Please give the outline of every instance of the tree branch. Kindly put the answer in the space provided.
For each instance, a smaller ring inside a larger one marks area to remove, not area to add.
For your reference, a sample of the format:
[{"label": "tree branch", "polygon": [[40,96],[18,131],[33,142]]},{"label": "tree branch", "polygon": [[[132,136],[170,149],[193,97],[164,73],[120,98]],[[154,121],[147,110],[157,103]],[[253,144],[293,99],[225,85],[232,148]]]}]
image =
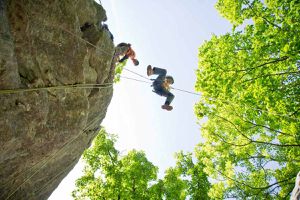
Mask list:
[{"label": "tree branch", "polygon": [[277,162],[290,162],[295,161],[300,162],[300,160],[294,159],[290,160],[286,159],[277,159],[273,157],[267,157],[262,155],[258,156],[252,156],[248,154],[249,156],[250,157],[245,157],[240,159],[241,161],[244,160],[259,159],[264,159]]},{"label": "tree branch", "polygon": [[246,68],[241,70],[237,70],[238,72],[242,72],[246,71],[249,72],[253,70],[254,69],[260,68],[265,66],[271,64],[277,63],[288,59],[290,57],[286,56],[282,56],[284,57],[278,58],[278,59],[267,62],[254,67]]},{"label": "tree branch", "polygon": [[244,134],[237,128],[235,124],[223,117],[216,115],[214,116],[216,116],[231,124],[238,132],[241,135],[245,138],[250,142],[259,144],[263,144],[268,145],[280,147],[300,147],[300,144],[279,144],[267,142],[262,141],[254,140],[248,137]]},{"label": "tree branch", "polygon": [[292,135],[287,133],[277,130],[271,128],[267,126],[259,124],[246,120],[240,116],[239,117],[245,122],[251,124],[255,126],[262,127],[267,129],[271,131],[273,131],[277,133],[291,137],[295,137]]},{"label": "tree branch", "polygon": [[243,84],[241,83],[251,82],[258,79],[267,77],[276,76],[288,74],[296,74],[300,73],[299,71],[294,71],[290,72],[284,72],[272,74],[265,74],[261,76],[256,77],[251,79],[245,80],[239,83]]},{"label": "tree branch", "polygon": [[261,187],[257,187],[251,186],[247,184],[246,184],[243,182],[237,181],[237,180],[226,175],[220,171],[219,170],[215,170],[218,172],[223,176],[229,179],[230,180],[231,180],[245,186],[251,188],[249,189],[258,190],[265,190],[270,188],[276,185],[279,185],[280,183],[287,182],[293,179],[294,177],[286,179],[279,181],[276,182],[270,185],[270,184],[266,186]]},{"label": "tree branch", "polygon": [[224,143],[234,146],[238,147],[242,147],[250,145],[252,142],[252,141],[247,142],[249,143],[241,144],[237,144],[231,143],[229,142],[219,135],[215,133],[213,133],[213,134],[221,139]]},{"label": "tree branch", "polygon": [[250,2],[245,2],[250,8],[252,10],[256,17],[260,17],[265,21],[273,26],[278,28],[281,29],[281,27],[276,24],[273,23],[269,21],[266,17],[258,15],[256,11],[254,10],[253,6],[248,3]]},{"label": "tree branch", "polygon": [[225,118],[218,115],[214,115],[217,117],[218,117],[231,124],[237,132],[238,132],[245,138],[251,142],[252,140],[253,139],[249,138],[238,129],[234,123],[230,121]]}]

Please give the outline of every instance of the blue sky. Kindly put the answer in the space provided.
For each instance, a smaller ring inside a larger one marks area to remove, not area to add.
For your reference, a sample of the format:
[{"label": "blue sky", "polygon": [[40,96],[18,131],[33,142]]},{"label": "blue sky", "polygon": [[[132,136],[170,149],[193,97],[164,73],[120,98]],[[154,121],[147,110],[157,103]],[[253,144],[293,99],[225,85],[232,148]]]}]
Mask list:
[{"label": "blue sky", "polygon": [[[146,66],[150,65],[167,69],[169,75],[173,76],[175,80],[174,87],[194,92],[194,86],[196,79],[195,71],[197,67],[198,57],[198,48],[205,40],[209,40],[212,34],[220,35],[231,31],[231,26],[226,20],[220,17],[214,6],[217,0],[155,0],[151,1],[141,0],[101,0],[102,4],[106,11],[108,19],[106,23],[114,36],[115,45],[121,42],[131,43],[140,62],[140,66],[135,66],[129,61],[126,68],[146,76]],[[124,154],[133,149],[146,151],[147,159],[160,168],[159,177],[162,177],[165,169],[175,165],[174,153],[180,151],[192,151],[201,138],[200,127],[197,122],[193,109],[194,104],[198,101],[199,96],[177,91],[172,91],[176,97],[172,103],[174,109],[170,112],[160,109],[166,99],[153,93],[149,84],[122,79],[121,82],[114,86],[114,94],[105,119],[102,124],[108,132],[118,135],[117,149]],[[82,165],[80,162],[68,175],[50,197],[49,200],[72,199],[70,194],[74,187],[74,181],[81,176]],[[130,77],[142,80],[142,78],[124,71],[123,76]]]}]

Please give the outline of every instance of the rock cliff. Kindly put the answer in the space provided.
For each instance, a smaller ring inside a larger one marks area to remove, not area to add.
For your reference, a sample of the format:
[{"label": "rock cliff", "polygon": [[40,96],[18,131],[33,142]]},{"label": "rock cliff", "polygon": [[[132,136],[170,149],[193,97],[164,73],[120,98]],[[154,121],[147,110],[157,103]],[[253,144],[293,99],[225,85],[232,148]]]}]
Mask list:
[{"label": "rock cliff", "polygon": [[[74,166],[80,157],[84,149],[88,147],[100,128],[100,124],[104,117],[112,96],[113,90],[110,83],[113,77],[111,66],[114,49],[114,44],[107,29],[102,28],[101,23],[106,20],[105,10],[92,0],[0,0],[0,140],[0,199],[47,199],[51,193]],[[89,84],[84,87],[73,87],[68,85]],[[91,88],[92,84],[101,84],[101,88]]]}]

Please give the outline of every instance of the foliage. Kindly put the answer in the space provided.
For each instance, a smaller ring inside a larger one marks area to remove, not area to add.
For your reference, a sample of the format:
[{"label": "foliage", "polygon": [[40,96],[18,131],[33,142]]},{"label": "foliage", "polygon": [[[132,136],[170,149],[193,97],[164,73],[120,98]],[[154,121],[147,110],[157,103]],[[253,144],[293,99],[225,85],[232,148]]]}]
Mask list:
[{"label": "foliage", "polygon": [[119,62],[116,64],[115,73],[114,79],[114,83],[120,82],[121,74],[124,68],[125,67],[128,60],[124,60],[123,62]]},{"label": "foliage", "polygon": [[72,192],[75,199],[99,199],[100,197],[103,199],[147,199],[148,182],[156,179],[157,171],[158,169],[152,163],[147,160],[144,152],[133,150],[123,157],[120,154],[114,147],[115,137],[107,134],[103,128],[95,139],[92,147],[84,152],[83,158],[86,162],[86,165],[84,169],[84,175],[76,181],[76,190]]},{"label": "foliage", "polygon": [[[300,74],[299,70],[300,50],[300,38],[299,25],[300,5],[298,0],[268,0],[263,2],[259,0],[218,0],[216,7],[221,15],[228,19],[234,26],[233,32],[220,36],[213,36],[210,41],[206,41],[199,49],[199,67],[197,74],[196,90],[202,93],[201,99],[195,106],[195,112],[199,119],[206,117],[208,121],[202,126],[201,133],[205,141],[199,145],[196,151],[197,157],[205,166],[205,171],[212,178],[216,179],[209,193],[211,198],[266,199],[285,199],[293,189],[294,178],[300,168],[299,156],[300,152],[300,120],[299,116],[300,106]],[[236,27],[243,24],[243,31],[237,31]]]},{"label": "foliage", "polygon": [[185,199],[187,195],[186,192],[186,182],[181,179],[180,176],[180,175],[176,169],[177,168],[173,168],[169,167],[165,172],[165,176],[163,181],[166,199],[169,200],[175,200],[173,199],[183,200]]},{"label": "foliage", "polygon": [[189,195],[189,199],[194,200],[203,199],[201,200],[211,199],[208,197],[208,193],[211,186],[210,182],[208,181],[208,177],[206,173],[204,171],[204,164],[198,160],[194,161],[193,162],[193,158],[192,153],[189,153],[185,154],[181,151],[175,155],[176,159],[176,168],[178,172],[181,176],[185,178],[186,181],[187,193]]},{"label": "foliage", "polygon": [[192,153],[187,153],[185,154],[181,151],[175,154],[176,162],[176,166],[168,168],[165,172],[164,180],[158,180],[157,183],[151,186],[151,199],[155,199],[180,200],[189,199],[193,200],[204,199],[202,200],[210,199],[208,196],[208,192],[211,186],[208,180],[207,175],[204,171],[204,164],[197,160],[193,161],[193,157]]},{"label": "foliage", "polygon": [[171,200],[184,200],[188,196],[192,199],[208,199],[207,193],[210,186],[206,175],[203,171],[204,165],[197,162],[195,164],[192,160],[192,154],[185,154],[181,152],[176,155],[177,163],[175,167],[167,169],[163,179],[157,179],[158,168],[148,161],[144,152],[133,150],[128,152],[128,154],[121,156],[119,151],[114,148],[115,136],[108,134],[103,128],[94,141],[92,147],[85,151],[83,157],[86,164],[84,170],[84,175],[76,181],[76,188],[72,194],[75,199],[133,199],[158,200],[162,199]]}]

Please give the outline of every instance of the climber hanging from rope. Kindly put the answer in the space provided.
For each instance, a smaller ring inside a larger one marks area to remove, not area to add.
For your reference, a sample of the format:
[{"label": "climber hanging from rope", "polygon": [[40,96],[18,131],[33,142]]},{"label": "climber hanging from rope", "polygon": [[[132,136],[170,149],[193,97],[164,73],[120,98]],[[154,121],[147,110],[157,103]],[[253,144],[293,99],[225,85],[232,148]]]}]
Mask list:
[{"label": "climber hanging from rope", "polygon": [[158,75],[158,77],[153,81],[152,85],[154,89],[153,91],[158,95],[166,97],[166,99],[165,104],[161,106],[161,108],[166,110],[170,111],[174,108],[171,106],[170,105],[173,100],[175,96],[169,91],[171,87],[170,85],[174,83],[174,80],[172,76],[167,76],[167,70],[161,68],[155,67],[151,68],[153,67],[150,65],[148,65],[147,70],[147,75],[149,76],[154,75]]},{"label": "climber hanging from rope", "polygon": [[[137,66],[139,65],[139,61],[135,58],[136,56],[135,51],[131,48],[131,44],[127,43],[119,43],[116,48],[115,57],[117,57],[117,60],[120,64],[129,58],[131,59],[135,66]],[[119,58],[120,56],[124,56],[120,59]]]}]

